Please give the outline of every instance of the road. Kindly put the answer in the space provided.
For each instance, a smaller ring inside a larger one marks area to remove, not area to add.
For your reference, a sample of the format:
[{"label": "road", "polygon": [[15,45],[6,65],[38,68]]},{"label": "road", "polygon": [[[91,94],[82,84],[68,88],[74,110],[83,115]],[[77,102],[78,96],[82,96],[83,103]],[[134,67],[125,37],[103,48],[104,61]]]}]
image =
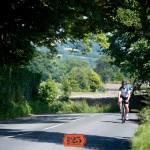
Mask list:
[{"label": "road", "polygon": [[[136,114],[132,113],[130,115],[130,120],[123,124],[121,122],[121,117],[119,113],[92,113],[90,114],[84,113],[82,114],[72,114],[38,115],[34,115],[27,117],[19,118],[14,120],[6,121],[0,121],[0,150],[90,150],[126,150],[130,149],[130,143],[133,136],[138,126],[138,122]],[[64,134],[71,134],[73,133],[80,134],[84,134],[86,140],[86,144],[82,147],[64,147],[63,140]]]}]

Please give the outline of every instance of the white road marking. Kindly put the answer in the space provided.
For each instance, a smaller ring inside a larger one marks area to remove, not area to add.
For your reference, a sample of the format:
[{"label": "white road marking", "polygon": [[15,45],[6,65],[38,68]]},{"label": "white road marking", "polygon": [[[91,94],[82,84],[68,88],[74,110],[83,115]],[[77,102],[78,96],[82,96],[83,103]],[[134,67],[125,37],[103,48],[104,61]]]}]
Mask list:
[{"label": "white road marking", "polygon": [[56,125],[49,127],[43,129],[46,130],[60,126],[64,124],[64,123]]},{"label": "white road marking", "polygon": [[6,136],[3,138],[12,138],[17,136],[29,134],[33,132],[34,131],[30,131],[30,132],[19,134],[11,136]]},{"label": "white road marking", "polygon": [[[60,126],[64,124],[64,123],[56,125],[49,127],[48,127],[43,130],[46,130]],[[74,122],[85,118],[86,117],[82,117],[71,121],[69,122]]]},{"label": "white road marking", "polygon": [[[17,136],[29,134],[33,132],[34,131],[30,131],[28,132],[19,134],[10,136],[6,136],[3,138],[10,138],[17,137]],[[59,124],[45,128],[43,129],[46,130],[60,126],[64,124],[65,123],[60,123],[62,124]],[[73,122],[81,120],[85,118],[86,117],[82,117],[71,121],[69,122]],[[93,114],[95,115],[91,115],[91,117],[98,115],[99,114]]]},{"label": "white road marking", "polygon": [[90,116],[92,117],[100,114],[94,114],[92,115]]},{"label": "white road marking", "polygon": [[81,118],[70,121],[70,122],[74,122],[85,118],[86,117],[81,117]]}]

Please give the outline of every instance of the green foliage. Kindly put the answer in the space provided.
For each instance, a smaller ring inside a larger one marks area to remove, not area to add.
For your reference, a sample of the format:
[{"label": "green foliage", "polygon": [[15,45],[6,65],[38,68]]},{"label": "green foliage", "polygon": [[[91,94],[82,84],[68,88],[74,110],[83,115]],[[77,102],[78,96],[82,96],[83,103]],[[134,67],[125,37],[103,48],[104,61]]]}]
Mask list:
[{"label": "green foliage", "polygon": [[43,101],[31,101],[33,100],[29,101],[30,106],[32,110],[31,111],[32,114],[36,114],[49,113],[49,107],[47,102]]},{"label": "green foliage", "polygon": [[139,114],[138,114],[140,121],[141,124],[139,126],[137,131],[136,132],[132,141],[132,149],[135,150],[140,150],[138,149],[142,150],[149,149],[150,145],[150,144],[149,140],[147,140],[150,136],[150,130],[149,126],[150,120],[150,106],[146,106],[148,107],[145,107],[141,110]]},{"label": "green foliage", "polygon": [[33,59],[27,67],[27,68],[33,72],[38,73],[40,73],[42,76],[42,80],[45,81],[49,78],[49,75],[51,75],[53,80],[54,79],[57,82],[61,82],[61,77],[65,75],[67,70],[65,63],[61,60],[57,59],[50,59],[45,56],[46,55],[41,54],[39,55]]},{"label": "green foliage", "polygon": [[3,107],[11,102],[20,102],[25,99],[29,99],[34,98],[37,93],[37,89],[38,85],[40,82],[41,77],[39,74],[30,72],[30,71],[25,68],[21,67],[9,67],[3,66],[5,67],[0,67],[1,72],[0,73],[0,107]]},{"label": "green foliage", "polygon": [[101,85],[102,87],[102,82],[98,74],[92,70],[91,70],[89,74],[89,83],[90,89],[92,92],[96,92],[100,87]]},{"label": "green foliage", "polygon": [[0,115],[1,113],[0,118],[2,119],[6,119],[19,117],[27,115],[31,113],[31,109],[30,106],[27,101],[24,100],[27,99],[35,99],[37,96],[37,91],[39,83],[40,83],[41,77],[39,74],[30,72],[30,71],[23,67],[14,67],[3,66],[5,67],[0,67],[1,72],[0,73]]},{"label": "green foliage", "polygon": [[85,102],[75,102],[67,103],[63,104],[62,108],[60,109],[59,113],[65,113],[63,112],[70,113],[76,113],[74,112],[79,113],[88,112],[89,110],[90,109],[88,104],[84,101]]},{"label": "green foliage", "polygon": [[55,101],[52,103],[48,103],[44,101],[28,101],[29,105],[30,105],[31,111],[30,113],[35,114],[51,113],[57,113],[62,106],[62,103],[59,101]]},{"label": "green foliage", "polygon": [[[64,41],[69,37],[73,37],[77,39],[82,39],[87,38],[87,36],[91,31],[91,16],[93,9],[97,5],[92,5],[92,9],[90,4],[95,2],[84,2],[68,1],[62,0],[64,1],[58,1],[50,0],[44,1],[36,0],[38,1],[19,0],[21,1],[14,0],[8,1],[2,0],[0,4],[0,9],[5,11],[0,11],[1,19],[0,24],[2,32],[0,38],[1,42],[0,46],[1,50],[1,54],[0,61],[2,65],[19,65],[26,64],[34,55],[35,48],[34,45],[39,46],[45,46],[50,48],[49,56],[51,57],[57,53],[55,46],[55,42],[59,40]],[[86,19],[82,16],[87,16],[87,19]]]},{"label": "green foliage", "polygon": [[106,83],[110,82],[117,83],[121,83],[122,80],[126,80],[130,81],[131,80],[130,78],[130,74],[126,72],[122,72],[116,65],[113,65],[114,61],[113,59],[112,59],[108,56],[104,56],[100,57],[97,61],[96,68],[93,70],[98,74],[99,74],[103,82]]},{"label": "green foliage", "polygon": [[101,78],[104,83],[105,83],[111,80],[112,76],[113,76],[114,72],[113,68],[110,63],[111,61],[112,60],[108,57],[106,56],[102,56],[104,57],[101,57],[97,60],[96,67],[94,70],[96,71],[94,72],[97,72]]},{"label": "green foliage", "polygon": [[147,106],[143,108],[138,115],[139,118],[142,124],[143,123],[149,121],[150,121],[150,106]]},{"label": "green foliage", "polygon": [[51,75],[52,79],[56,81],[57,82],[61,83],[61,80],[70,72],[72,68],[79,67],[83,67],[87,68],[88,66],[88,65],[87,61],[83,60],[76,59],[74,58],[60,59],[54,58],[56,59],[49,59],[44,55],[40,54],[40,55],[34,58],[27,67],[30,71],[37,73],[40,73],[42,76],[42,80],[45,81],[49,78],[49,75]]},{"label": "green foliage", "polygon": [[77,68],[73,68],[70,72],[67,77],[70,83],[71,89],[71,91],[77,92],[82,91],[90,91],[94,92],[100,88],[102,88],[102,82],[98,74],[89,68],[82,68],[84,67],[79,68],[75,67]]},{"label": "green foliage", "polygon": [[[1,30],[0,35],[0,66],[4,67],[0,73],[0,105],[2,108],[10,104],[14,100],[17,104],[25,98],[29,98],[35,96],[37,93],[37,88],[40,78],[39,74],[31,74],[31,78],[30,79],[28,71],[21,72],[21,69],[17,69],[14,67],[18,66],[22,67],[22,65],[27,64],[35,55],[35,46],[44,46],[50,49],[48,55],[50,58],[56,54],[55,43],[59,41],[64,42],[68,39],[73,42],[76,39],[86,42],[88,47],[83,50],[83,54],[89,51],[90,41],[91,35],[99,40],[100,44],[105,48],[104,53],[111,56],[114,60],[115,65],[121,68],[125,72],[130,72],[133,77],[142,82],[150,80],[150,60],[149,62],[150,54],[149,52],[150,48],[150,44],[149,42],[150,36],[149,32],[150,28],[150,16],[149,1],[137,0],[128,0],[122,1],[118,0],[112,1],[108,0],[108,1],[95,0],[87,1],[88,0],[80,1],[60,0],[56,1],[52,0],[43,1],[39,0],[34,1],[24,0],[0,0],[0,17],[1,15],[0,26]],[[74,88],[79,90],[88,89],[87,77],[84,73],[85,79],[80,75],[75,75],[70,73],[72,76],[71,84],[74,85]],[[46,84],[41,86],[45,100],[51,101],[57,95],[54,95],[46,88]],[[45,72],[45,81],[48,77],[50,72],[44,71],[43,66],[39,66],[39,71]],[[60,77],[61,71],[55,76],[60,83],[61,79]],[[57,67],[49,69],[53,72],[58,72]],[[110,45],[107,42],[107,35],[109,39]],[[66,75],[65,68],[62,74]],[[83,79],[82,85],[78,83]],[[66,72],[69,73],[73,66]],[[96,81],[93,76],[93,81]],[[37,63],[34,64],[36,67]],[[58,64],[54,63],[52,65]]]},{"label": "green foliage", "polygon": [[101,76],[102,80],[104,83],[108,82],[111,78],[113,74],[113,70],[110,63],[108,62],[110,62],[110,58],[105,56],[103,56],[97,60],[96,67],[94,70]]},{"label": "green foliage", "polygon": [[121,71],[130,73],[130,75],[138,81],[144,82],[145,81],[149,81],[149,72],[146,70],[149,70],[149,55],[150,45],[148,40],[144,38],[138,38],[139,35],[138,34],[134,34],[128,33],[123,34],[119,32],[115,32],[110,38],[111,45],[110,43],[110,48],[106,50],[104,50],[104,53],[110,55],[114,58],[114,64],[120,68],[121,68]]},{"label": "green foliage", "polygon": [[53,103],[48,105],[49,107],[48,113],[58,113],[59,111],[62,107],[63,103],[59,101],[57,101],[53,102]]},{"label": "green foliage", "polygon": [[110,106],[97,106],[99,105],[93,106],[89,106],[87,102],[85,101],[75,101],[77,102],[69,101],[71,102],[66,102],[62,103],[62,105],[57,113],[93,113],[104,112],[108,112],[109,109],[110,111]]},{"label": "green foliage", "polygon": [[116,71],[112,77],[112,81],[121,83],[121,80],[122,82],[125,78],[122,72],[118,71],[117,72]]},{"label": "green foliage", "polygon": [[51,77],[46,81],[41,82],[38,90],[39,99],[44,102],[51,103],[55,101],[58,95],[58,89],[54,80],[51,79]]},{"label": "green foliage", "polygon": [[[58,1],[51,0],[43,1],[38,0],[36,1],[21,0],[19,1],[15,0],[11,1],[1,0],[0,7],[1,10],[5,10],[0,12],[1,18],[0,25],[2,30],[0,38],[1,42],[0,47],[2,51],[1,52],[0,62],[4,65],[9,65],[11,64],[20,65],[24,64],[30,60],[34,55],[34,45],[39,46],[45,46],[50,48],[49,56],[51,57],[56,53],[55,44],[56,41],[65,41],[69,37],[71,42],[74,39],[80,39],[84,41],[89,45],[89,38],[91,37],[91,33],[95,35],[96,39],[98,39],[100,43],[103,47],[108,48],[107,38],[105,35],[105,33],[114,31],[115,29],[122,30],[124,33],[128,31],[131,32],[138,31],[146,35],[145,32],[149,31],[149,25],[150,21],[149,16],[149,2],[140,0],[140,1],[135,0],[127,1],[128,0],[122,1],[118,0],[114,1],[102,1],[98,0],[84,1],[70,1],[66,0]],[[89,51],[89,48],[86,48],[85,51]]]},{"label": "green foliage", "polygon": [[150,42],[149,44],[150,34],[146,32],[149,31],[150,26],[149,17],[148,17],[150,12],[148,0],[143,3],[143,1],[132,0],[130,1],[125,1],[125,3],[117,7],[116,12],[115,20],[119,23],[115,30],[109,35],[109,39],[110,45],[109,49],[104,50],[104,53],[110,56],[114,59],[114,64],[119,67],[122,71],[129,72],[135,80],[137,82],[141,83],[150,79],[149,69],[149,58]]},{"label": "green foliage", "polygon": [[144,102],[144,108],[142,108],[142,109],[138,115],[139,118],[142,124],[143,123],[149,121],[150,121],[150,88],[146,88],[142,87],[142,88],[139,89],[142,90],[143,90],[147,93],[144,97],[143,104]]},{"label": "green foliage", "polygon": [[96,106],[91,106],[85,101],[76,101],[78,102],[69,101],[65,102],[55,101],[53,103],[49,103],[41,101],[24,101],[18,104],[13,102],[6,106],[4,111],[4,109],[2,109],[0,111],[0,118],[1,120],[14,119],[14,118],[26,116],[30,114],[35,114],[52,113],[91,113],[108,112],[114,112],[118,111],[118,107],[111,106],[111,105],[102,106],[94,105]]},{"label": "green foliage", "polygon": [[68,75],[67,77],[70,83],[71,89],[71,91],[87,91],[89,90],[88,79],[88,75],[89,69],[87,68],[80,67],[82,68],[74,67],[76,68],[72,68],[72,69]]},{"label": "green foliage", "polygon": [[149,122],[148,122],[146,123],[145,123],[141,125],[138,127],[138,131],[136,133],[134,139],[133,137],[132,145],[132,149],[135,150],[140,150],[138,149],[143,150],[149,149],[150,145],[150,143],[148,139],[149,139],[150,135],[150,133]]},{"label": "green foliage", "polygon": [[69,101],[69,98],[71,94],[71,89],[69,80],[66,78],[65,77],[62,81],[62,85],[61,90],[62,92],[60,97],[58,98],[62,101]]},{"label": "green foliage", "polygon": [[67,58],[69,59],[65,59],[64,62],[66,64],[67,72],[68,73],[74,68],[79,68],[83,67],[84,68],[88,68],[88,64],[86,60],[81,60],[74,58]]},{"label": "green foliage", "polygon": [[32,109],[27,101],[23,101],[20,103],[11,102],[6,105],[4,106],[6,107],[1,108],[0,111],[0,118],[1,120],[12,119],[19,117],[25,116],[31,114],[32,110]]},{"label": "green foliage", "polygon": [[136,132],[132,141],[132,149],[135,150],[140,150],[138,149],[142,150],[149,149],[150,145],[150,144],[149,140],[147,140],[150,136],[150,126],[149,128],[150,120],[150,102],[149,104],[150,100],[150,90],[149,88],[147,89],[148,95],[145,100],[147,101],[146,105],[147,104],[139,113],[138,116],[140,120],[140,124],[137,131]]},{"label": "green foliage", "polygon": [[[59,41],[64,42],[69,37],[70,41],[74,41],[74,39],[80,39],[84,41],[88,44],[91,37],[91,35],[100,41],[100,44],[105,48],[109,47],[105,33],[114,31],[119,30],[123,33],[130,32],[134,33],[138,33],[140,38],[141,36],[149,38],[149,34],[146,33],[150,30],[149,22],[150,24],[149,14],[150,10],[148,1],[137,0],[123,1],[118,0],[114,1],[103,1],[99,0],[83,1],[69,1],[64,0],[60,1],[48,0],[43,2],[39,0],[35,1],[30,1],[26,0],[20,1],[14,0],[9,1],[1,0],[0,10],[2,8],[7,11],[1,11],[1,20],[0,25],[2,30],[0,38],[1,42],[0,46],[2,51],[1,52],[1,57],[0,61],[3,65],[9,64],[13,64],[20,65],[25,63],[29,61],[34,55],[34,45],[39,46],[45,46],[50,48],[49,57],[53,56],[56,51],[54,48],[56,46],[54,42]],[[86,51],[89,51],[87,47]]]},{"label": "green foliage", "polygon": [[137,10],[133,10],[125,8],[118,8],[117,13],[117,19],[119,19],[121,23],[127,26],[128,27],[132,27],[132,26],[138,29],[142,27],[141,22],[140,15],[139,17],[139,12]]},{"label": "green foliage", "polygon": [[107,34],[102,33],[100,34],[96,34],[94,38],[95,38],[98,43],[99,41],[99,43],[102,47],[107,49],[107,47],[108,49],[110,44],[108,43],[108,39],[106,35]]},{"label": "green foliage", "polygon": [[[134,53],[134,55],[139,55],[138,60],[137,57],[132,60],[135,64],[135,68],[133,69],[138,69],[142,71],[142,68],[145,75],[145,77],[147,77],[148,79],[149,74],[149,73],[144,70],[148,70],[150,69],[150,65],[149,54],[148,56],[150,49],[150,45],[149,40],[145,39],[146,38],[142,38],[140,39],[134,43],[132,45],[131,43],[130,52],[131,54]],[[140,75],[139,77],[141,78]],[[146,76],[147,74],[148,76]]]}]

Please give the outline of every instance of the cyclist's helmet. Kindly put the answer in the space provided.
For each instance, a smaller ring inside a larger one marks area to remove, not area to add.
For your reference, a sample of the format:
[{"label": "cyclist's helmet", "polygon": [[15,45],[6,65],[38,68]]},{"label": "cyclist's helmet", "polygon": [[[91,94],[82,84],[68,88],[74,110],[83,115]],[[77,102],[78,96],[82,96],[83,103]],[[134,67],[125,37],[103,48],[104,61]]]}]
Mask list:
[{"label": "cyclist's helmet", "polygon": [[122,86],[125,85],[127,85],[127,82],[126,81],[122,81]]}]

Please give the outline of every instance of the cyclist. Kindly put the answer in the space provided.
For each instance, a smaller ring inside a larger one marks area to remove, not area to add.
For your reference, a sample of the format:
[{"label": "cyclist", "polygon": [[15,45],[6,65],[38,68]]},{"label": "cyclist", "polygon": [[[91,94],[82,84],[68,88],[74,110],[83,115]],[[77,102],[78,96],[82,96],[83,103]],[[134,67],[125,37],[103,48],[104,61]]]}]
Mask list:
[{"label": "cyclist", "polygon": [[128,118],[129,108],[129,104],[130,94],[130,90],[129,86],[128,86],[126,81],[122,81],[121,86],[119,89],[118,96],[118,103],[120,108],[120,112],[122,112],[122,102],[124,99],[125,105],[125,106],[126,120],[130,119]]}]

